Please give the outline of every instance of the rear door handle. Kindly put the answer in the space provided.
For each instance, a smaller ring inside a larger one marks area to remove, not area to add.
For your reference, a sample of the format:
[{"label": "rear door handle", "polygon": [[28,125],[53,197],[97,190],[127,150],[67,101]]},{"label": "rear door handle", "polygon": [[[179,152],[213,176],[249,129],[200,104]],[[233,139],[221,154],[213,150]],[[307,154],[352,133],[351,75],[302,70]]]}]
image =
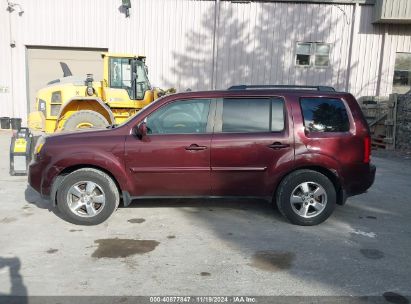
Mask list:
[{"label": "rear door handle", "polygon": [[200,146],[196,144],[191,144],[190,146],[186,147],[185,146],[185,150],[192,151],[196,151],[205,150],[208,148],[205,146]]},{"label": "rear door handle", "polygon": [[276,150],[290,147],[290,145],[288,144],[283,144],[279,142],[275,142],[272,144],[267,146],[270,148]]}]

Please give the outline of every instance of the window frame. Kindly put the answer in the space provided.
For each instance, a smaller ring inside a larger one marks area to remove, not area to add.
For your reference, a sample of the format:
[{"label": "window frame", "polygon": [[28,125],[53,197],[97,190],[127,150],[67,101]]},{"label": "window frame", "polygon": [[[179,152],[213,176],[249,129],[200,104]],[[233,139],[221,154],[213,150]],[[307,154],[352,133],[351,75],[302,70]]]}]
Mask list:
[{"label": "window frame", "polygon": [[212,134],[213,132],[214,124],[214,120],[216,109],[216,103],[217,103],[216,99],[211,97],[210,98],[204,97],[200,97],[202,98],[184,98],[173,100],[162,105],[154,110],[144,117],[141,121],[147,123],[147,118],[157,112],[166,107],[176,103],[178,102],[182,102],[192,100],[210,100],[209,111],[207,118],[206,128],[206,132],[196,133],[166,133],[160,134],[162,133],[153,134],[149,133],[147,134],[149,137],[154,136],[167,136],[190,135],[197,135]]},{"label": "window frame", "polygon": [[[312,66],[312,52],[313,46],[312,42],[298,42],[296,43],[295,52],[295,58],[294,62],[296,66],[301,67],[307,68]],[[309,64],[307,65],[298,64],[297,61],[297,57],[298,55],[308,55],[309,57]],[[299,44],[309,44],[310,46],[310,51],[308,54],[306,53],[298,53],[297,49]]]},{"label": "window frame", "polygon": [[[52,92],[50,102],[50,110],[49,108],[50,115],[48,116],[53,117],[58,117],[62,107],[62,94],[61,90],[57,90]],[[59,96],[59,100],[57,101],[55,100],[55,96]],[[55,108],[59,109],[56,111],[52,110]],[[46,104],[46,108],[47,110],[47,106]]]},{"label": "window frame", "polygon": [[[408,70],[397,69],[396,67],[397,65],[398,55],[401,54],[406,54],[406,56],[409,56],[411,61],[411,52],[396,52],[395,57],[394,67],[393,72],[393,77],[392,84],[393,92],[401,93],[402,89],[404,89],[404,91],[409,91],[411,88],[411,63]],[[399,85],[394,83],[395,81],[395,76],[396,72],[404,72],[408,73],[408,84],[406,85]]]},{"label": "window frame", "polygon": [[[337,135],[351,135],[351,134],[353,130],[353,120],[350,108],[344,99],[339,97],[323,96],[319,97],[307,96],[301,96],[298,100],[301,116],[302,124],[304,128],[304,133],[307,134],[325,135],[327,136],[332,135],[336,136]],[[302,106],[302,100],[304,99],[326,99],[331,100],[329,99],[339,100],[343,105],[346,111],[348,123],[348,130],[346,131],[312,131],[308,129],[305,123],[306,121],[305,122],[304,112]]]},{"label": "window frame", "polygon": [[[332,43],[322,42],[313,42],[297,41],[295,45],[295,50],[294,63],[296,67],[305,68],[309,68],[311,67],[321,69],[326,69],[331,67],[331,61]],[[326,45],[329,47],[328,58],[328,64],[326,65],[317,65],[315,64],[315,60],[317,55],[324,56],[326,55],[321,54],[317,54],[317,45]],[[297,56],[299,55],[309,55],[309,65],[302,65],[297,63]],[[298,53],[297,50],[299,44],[310,44],[310,54],[302,53]]]},{"label": "window frame", "polygon": [[[126,87],[122,86],[113,85],[112,80],[112,71],[111,67],[113,66],[113,62],[116,60],[121,60],[119,61],[128,60],[130,67],[130,88],[132,84],[131,75],[132,71],[132,67],[130,61],[131,58],[123,57],[112,57],[110,58],[109,59],[109,86],[110,88],[119,89],[126,89],[124,88]],[[120,65],[123,66],[123,64]],[[121,81],[123,81],[122,79]],[[122,73],[122,70],[121,71]]]},{"label": "window frame", "polygon": [[[130,100],[144,100],[145,96],[145,93],[151,89],[151,85],[146,68],[145,62],[141,60],[137,60],[131,57],[114,57],[109,57],[108,80],[108,86],[113,89],[120,90],[125,90]],[[112,68],[114,60],[128,60],[128,64],[130,65],[130,88],[131,92],[124,86],[113,85],[112,78]],[[133,60],[136,61],[136,69],[138,69],[138,65],[141,63],[143,69],[145,74],[145,78],[144,82],[148,85],[146,90],[142,92],[142,96],[138,96],[138,90],[136,85],[134,88],[132,76],[133,70]]]},{"label": "window frame", "polygon": [[[228,97],[219,98],[217,99],[216,108],[215,121],[213,133],[224,134],[230,135],[231,134],[280,134],[285,132],[287,127],[287,119],[286,102],[284,97],[280,96],[249,96],[245,97],[241,96],[226,96]],[[223,120],[223,113],[224,99],[262,99],[269,100],[270,104],[269,122],[269,126],[270,130],[266,131],[244,132],[222,132]],[[272,131],[272,105],[275,100],[280,100],[283,106],[283,126],[282,130]]]},{"label": "window frame", "polygon": [[[146,83],[147,87],[145,91],[142,91],[142,95],[140,99],[139,97],[141,96],[138,96],[138,90],[137,85],[136,83],[135,94],[136,100],[144,100],[145,96],[145,93],[150,90],[151,86],[150,80],[148,76],[148,72],[147,67],[144,61],[140,60],[137,60],[133,59],[135,60],[136,72],[136,74],[139,67],[139,64],[143,70],[144,75],[145,77],[144,82]],[[137,82],[139,82],[138,80],[138,76],[137,78]],[[133,65],[130,66],[133,68]],[[132,83],[133,85],[133,81],[132,79]]]}]

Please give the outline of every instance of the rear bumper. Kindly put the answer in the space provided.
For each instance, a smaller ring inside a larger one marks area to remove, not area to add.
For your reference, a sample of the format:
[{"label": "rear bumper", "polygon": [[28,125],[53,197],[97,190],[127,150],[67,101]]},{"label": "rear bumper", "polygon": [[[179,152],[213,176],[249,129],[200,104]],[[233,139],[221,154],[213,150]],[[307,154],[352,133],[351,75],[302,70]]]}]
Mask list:
[{"label": "rear bumper", "polygon": [[352,175],[348,178],[349,182],[348,185],[345,189],[348,196],[352,196],[364,193],[372,186],[375,180],[376,166],[372,164],[367,164],[369,165],[364,165],[356,167],[356,169],[349,175]]}]

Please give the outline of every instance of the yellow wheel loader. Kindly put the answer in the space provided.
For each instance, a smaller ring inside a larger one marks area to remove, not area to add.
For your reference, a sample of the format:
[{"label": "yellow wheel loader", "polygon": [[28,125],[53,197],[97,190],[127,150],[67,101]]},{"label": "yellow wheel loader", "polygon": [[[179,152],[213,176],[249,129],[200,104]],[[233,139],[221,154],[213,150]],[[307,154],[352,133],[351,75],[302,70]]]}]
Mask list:
[{"label": "yellow wheel loader", "polygon": [[175,92],[173,88],[166,92],[159,89],[151,87],[147,74],[147,68],[145,64],[145,56],[139,56],[119,54],[102,53],[104,67],[103,72],[103,80],[95,81],[92,74],[88,74],[86,78],[73,76],[69,68],[65,63],[61,62],[64,77],[50,82],[47,86],[39,90],[36,97],[36,111],[29,114],[28,127],[33,131],[43,131],[47,133],[93,127],[102,127],[123,122],[142,108],[163,94]]}]

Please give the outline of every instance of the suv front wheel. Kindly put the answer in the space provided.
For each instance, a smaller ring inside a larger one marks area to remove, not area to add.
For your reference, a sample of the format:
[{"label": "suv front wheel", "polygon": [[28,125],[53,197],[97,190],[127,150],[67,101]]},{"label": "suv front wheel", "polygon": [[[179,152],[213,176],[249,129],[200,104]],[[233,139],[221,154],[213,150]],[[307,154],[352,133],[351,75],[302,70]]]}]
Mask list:
[{"label": "suv front wheel", "polygon": [[112,178],[103,172],[92,168],[84,168],[75,171],[66,176],[63,180],[57,192],[57,206],[60,212],[65,216],[67,220],[75,224],[86,225],[95,225],[104,222],[114,211],[118,207],[119,201],[119,192]]},{"label": "suv front wheel", "polygon": [[310,170],[298,170],[286,176],[280,184],[277,191],[276,200],[278,208],[282,215],[294,224],[307,226],[320,224],[330,216],[335,208],[336,204],[336,191],[332,182],[324,175],[316,171]]}]

